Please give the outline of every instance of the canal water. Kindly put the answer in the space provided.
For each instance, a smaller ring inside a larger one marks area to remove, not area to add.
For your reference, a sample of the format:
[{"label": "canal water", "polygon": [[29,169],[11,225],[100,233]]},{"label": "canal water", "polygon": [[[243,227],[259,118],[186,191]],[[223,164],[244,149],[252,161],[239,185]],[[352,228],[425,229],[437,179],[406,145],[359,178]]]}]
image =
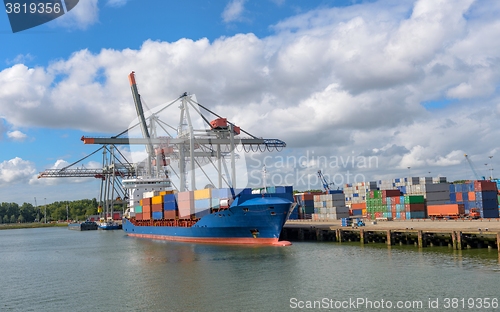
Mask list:
[{"label": "canal water", "polygon": [[296,243],[289,247],[242,247],[169,242],[127,237],[122,231],[96,231],[80,232],[59,228],[0,230],[0,311],[292,311],[296,310],[341,311],[500,311],[500,266],[497,250],[474,250],[454,251],[445,247],[430,247],[419,250],[413,247],[388,247],[384,245],[369,245],[308,242]]}]

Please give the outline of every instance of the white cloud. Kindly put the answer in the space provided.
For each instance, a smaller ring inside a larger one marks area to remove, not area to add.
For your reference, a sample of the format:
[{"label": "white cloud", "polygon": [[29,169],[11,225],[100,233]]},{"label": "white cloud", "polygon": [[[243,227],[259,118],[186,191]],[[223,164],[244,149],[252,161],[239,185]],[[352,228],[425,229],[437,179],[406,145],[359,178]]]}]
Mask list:
[{"label": "white cloud", "polygon": [[21,54],[17,55],[14,59],[10,60],[6,60],[6,64],[10,64],[8,65],[15,64],[23,64],[29,62],[30,62],[35,58],[29,53],[25,54]]},{"label": "white cloud", "polygon": [[[305,149],[315,149],[318,153],[344,155],[358,154],[377,155],[380,169],[366,170],[367,175],[376,176],[401,174],[409,165],[414,173],[454,168],[449,174],[459,175],[467,169],[459,163],[461,150],[481,158],[494,148],[500,133],[498,126],[500,70],[500,47],[498,22],[493,16],[500,14],[500,6],[490,6],[491,19],[476,13],[490,2],[463,0],[451,5],[444,1],[389,2],[381,1],[331,9],[316,10],[287,19],[274,26],[275,33],[263,39],[251,34],[240,34],[211,41],[204,38],[198,40],[182,39],[175,42],[145,41],[140,48],[119,50],[104,49],[95,55],[86,50],[77,51],[67,59],[57,61],[44,68],[17,64],[0,72],[0,104],[0,115],[15,127],[37,126],[41,127],[52,126],[110,133],[119,133],[136,117],[127,77],[132,70],[136,71],[139,90],[144,101],[150,107],[169,102],[186,91],[196,93],[199,102],[228,118],[244,129],[258,136],[283,139],[291,149],[290,153],[303,154]],[[422,102],[457,99],[446,107],[435,111],[426,110]],[[234,9],[232,16],[241,16],[244,2],[240,2],[241,9]],[[169,120],[176,127],[176,119]]]},{"label": "white cloud", "polygon": [[108,0],[107,3],[108,6],[116,7],[120,7],[125,5],[128,1],[129,0]]},{"label": "white cloud", "polygon": [[10,184],[15,184],[20,183],[27,182],[30,178],[36,171],[35,167],[33,162],[24,160],[18,157],[8,160],[6,160],[0,163],[0,186],[4,186]]},{"label": "white cloud", "polygon": [[246,0],[231,0],[226,6],[224,10],[221,15],[222,17],[224,22],[227,23],[239,20],[244,11],[244,4]]},{"label": "white cloud", "polygon": [[55,25],[62,26],[68,28],[72,28],[85,29],[98,21],[99,10],[98,5],[98,0],[87,0],[83,1],[79,1],[77,5],[70,11],[55,20]]},{"label": "white cloud", "polygon": [[14,141],[18,141],[20,142],[24,141],[27,137],[27,135],[18,130],[13,130],[15,131],[11,131],[7,132],[7,136]]}]

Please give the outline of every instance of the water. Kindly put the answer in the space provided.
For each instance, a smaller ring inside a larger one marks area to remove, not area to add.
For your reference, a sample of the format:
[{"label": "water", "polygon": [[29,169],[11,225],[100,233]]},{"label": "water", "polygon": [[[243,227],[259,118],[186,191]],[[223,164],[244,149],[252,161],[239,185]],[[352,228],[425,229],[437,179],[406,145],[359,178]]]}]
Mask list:
[{"label": "water", "polygon": [[[370,245],[326,243],[295,243],[290,247],[248,247],[203,245],[157,241],[128,237],[121,231],[70,231],[64,228],[0,230],[0,311],[272,311],[304,310],[335,310],[335,304],[342,311],[385,311],[389,300],[394,311],[443,311],[449,302],[450,311],[499,311],[500,307],[487,309],[479,307],[478,298],[500,299],[500,266],[497,250],[477,250],[455,251],[439,247],[427,248],[420,251],[412,247],[387,247],[383,245]],[[403,304],[417,304],[408,309],[396,308],[398,300]],[[430,300],[438,305],[437,309],[429,309]],[[305,309],[309,303],[313,308],[315,300],[317,309]]]}]

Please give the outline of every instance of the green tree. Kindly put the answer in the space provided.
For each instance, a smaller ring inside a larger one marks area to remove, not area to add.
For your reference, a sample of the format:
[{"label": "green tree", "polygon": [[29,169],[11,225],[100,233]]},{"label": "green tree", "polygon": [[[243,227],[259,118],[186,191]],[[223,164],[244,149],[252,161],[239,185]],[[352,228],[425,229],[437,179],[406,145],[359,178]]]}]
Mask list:
[{"label": "green tree", "polygon": [[9,217],[5,214],[3,217],[3,223],[9,223]]},{"label": "green tree", "polygon": [[17,218],[16,217],[15,215],[12,215],[10,219],[10,223],[16,223]]}]

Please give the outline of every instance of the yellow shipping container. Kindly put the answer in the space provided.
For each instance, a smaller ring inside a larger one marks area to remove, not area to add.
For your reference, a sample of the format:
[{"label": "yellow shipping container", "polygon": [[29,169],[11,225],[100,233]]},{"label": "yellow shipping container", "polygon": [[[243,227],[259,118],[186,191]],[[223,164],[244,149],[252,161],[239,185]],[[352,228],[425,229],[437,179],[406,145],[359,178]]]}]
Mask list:
[{"label": "yellow shipping container", "polygon": [[195,190],[194,193],[194,198],[195,200],[202,199],[207,199],[211,198],[211,189],[203,189],[201,190]]},{"label": "yellow shipping container", "polygon": [[155,196],[152,198],[152,202],[153,206],[155,204],[163,204],[163,196],[161,195],[157,196]]},{"label": "yellow shipping container", "polygon": [[362,215],[365,216],[366,216],[367,212],[367,209],[362,209]]},{"label": "yellow shipping container", "polygon": [[161,196],[163,196],[167,194],[169,193],[166,191],[162,191],[158,194]]},{"label": "yellow shipping container", "polygon": [[165,191],[165,195],[168,194],[174,194],[175,191],[173,190],[169,190],[171,191]]}]

